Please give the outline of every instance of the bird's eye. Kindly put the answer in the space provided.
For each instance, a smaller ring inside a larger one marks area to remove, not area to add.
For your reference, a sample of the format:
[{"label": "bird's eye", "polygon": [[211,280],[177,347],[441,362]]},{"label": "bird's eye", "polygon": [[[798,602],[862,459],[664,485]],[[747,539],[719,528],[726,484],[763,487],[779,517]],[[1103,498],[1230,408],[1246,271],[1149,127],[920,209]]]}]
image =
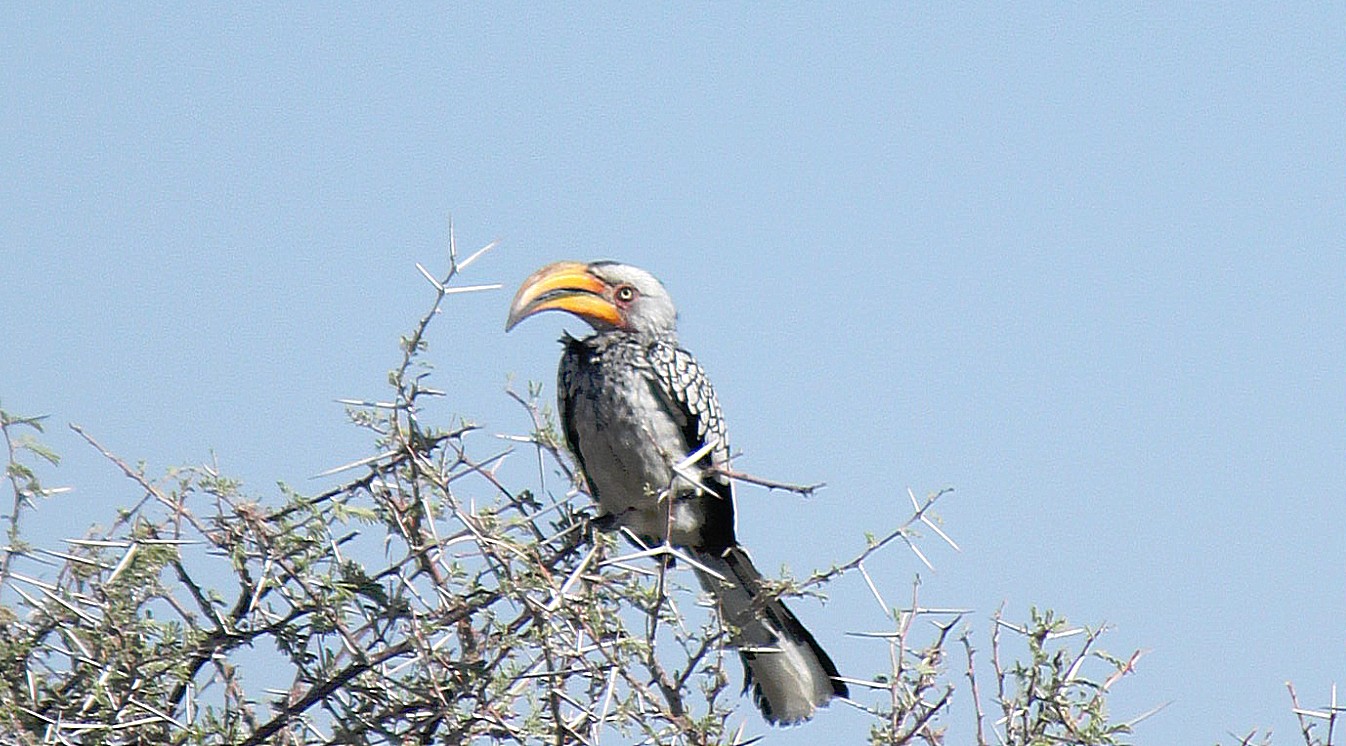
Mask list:
[{"label": "bird's eye", "polygon": [[623,285],[616,288],[614,295],[615,299],[620,302],[625,303],[631,302],[636,297],[636,291],[631,285]]}]

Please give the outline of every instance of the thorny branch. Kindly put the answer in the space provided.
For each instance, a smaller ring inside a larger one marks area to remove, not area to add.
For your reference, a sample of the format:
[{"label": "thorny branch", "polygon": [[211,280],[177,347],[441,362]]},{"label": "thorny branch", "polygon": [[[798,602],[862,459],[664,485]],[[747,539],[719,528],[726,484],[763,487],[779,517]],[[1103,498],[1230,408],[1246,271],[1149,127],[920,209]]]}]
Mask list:
[{"label": "thorny branch", "polygon": [[[734,726],[729,721],[745,702],[732,691],[725,642],[732,633],[695,603],[666,560],[678,550],[658,546],[609,560],[618,538],[595,529],[581,484],[533,387],[527,396],[507,392],[527,413],[532,433],[505,439],[535,446],[537,487],[514,489],[499,469],[510,449],[479,457],[474,424],[441,431],[420,422],[421,397],[438,397],[422,359],[427,331],[448,296],[498,285],[456,286],[460,274],[495,243],[460,261],[451,239],[448,273],[440,278],[417,266],[435,290],[433,304],[402,342],[389,401],[344,400],[353,421],[374,436],[374,454],[327,473],[358,472],[340,485],[307,497],[282,487],[278,499],[257,500],[212,465],[176,469],[157,479],[126,463],[77,425],[71,428],[116,466],[138,491],[135,503],[58,554],[54,581],[19,572],[13,562],[39,553],[18,551],[19,514],[39,492],[23,467],[12,429],[40,422],[3,415],[15,507],[0,582],[23,601],[0,610],[0,729],[24,744],[85,742],[211,744],[400,742],[597,744],[605,737],[664,744],[745,744],[754,715]],[[899,538],[927,565],[915,538],[920,523],[956,549],[931,512],[943,489],[920,502],[909,492],[913,511],[896,529],[870,542],[853,559],[797,583],[767,583],[783,595],[819,589],[844,574],[860,574],[894,628],[872,635],[889,646],[889,669],[868,679],[845,679],[861,690],[850,703],[872,720],[872,744],[942,743],[954,687],[944,672],[946,639],[966,612],[922,608],[913,584],[910,609],[889,609],[864,562]],[[991,640],[999,697],[1015,730],[1025,707],[1014,685],[1021,672],[1035,688],[1052,679],[1042,665],[1001,670],[999,626]],[[1091,720],[1058,703],[1039,709],[1086,744]],[[808,496],[823,485],[794,485],[723,469],[731,479]],[[1082,651],[1059,661],[1078,675],[1093,639]],[[969,680],[976,699],[971,646],[964,631]],[[563,475],[561,494],[547,490],[548,476]],[[1024,627],[1031,647],[1047,640]],[[915,622],[945,618],[931,629]],[[978,703],[978,742],[985,745]]]},{"label": "thorny branch", "polygon": [[937,528],[928,515],[931,509],[940,498],[952,492],[952,488],[944,488],[927,496],[923,503],[917,504],[914,495],[911,498],[916,509],[908,518],[882,538],[870,540],[867,547],[852,559],[827,571],[816,573],[798,585],[801,590],[825,584],[839,576],[859,569],[866,560],[885,546],[895,540],[902,539],[926,566],[930,568],[930,562],[914,543],[912,530],[916,523],[922,523],[936,530],[939,535],[954,548],[958,548],[956,544]]},{"label": "thorny branch", "polygon": [[769,490],[780,490],[795,493],[807,498],[813,496],[815,492],[827,485],[821,482],[808,485],[801,485],[777,481],[741,472],[723,466],[711,468],[709,471],[721,474],[731,479],[767,488]]}]

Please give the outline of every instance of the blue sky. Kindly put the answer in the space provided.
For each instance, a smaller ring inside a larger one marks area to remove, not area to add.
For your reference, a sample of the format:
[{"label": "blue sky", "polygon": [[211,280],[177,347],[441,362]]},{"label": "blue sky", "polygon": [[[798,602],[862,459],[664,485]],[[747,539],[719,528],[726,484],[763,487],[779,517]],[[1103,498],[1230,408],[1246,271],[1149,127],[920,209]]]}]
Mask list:
[{"label": "blue sky", "polygon": [[[506,291],[457,298],[433,330],[430,353],[449,396],[440,417],[470,416],[491,432],[522,431],[527,423],[500,393],[509,377],[552,385],[559,332],[577,323],[546,315],[503,335],[509,292],[539,264],[562,258],[616,258],[654,270],[679,302],[683,340],[714,377],[743,469],[781,479],[829,483],[812,501],[742,489],[739,532],[765,569],[788,562],[798,574],[846,557],[906,514],[905,491],[956,487],[941,512],[962,553],[929,546],[938,571],[921,573],[926,603],[967,608],[983,648],[992,611],[1052,607],[1078,622],[1114,624],[1105,648],[1150,651],[1112,701],[1123,719],[1171,700],[1135,737],[1141,743],[1206,743],[1258,726],[1296,735],[1283,682],[1294,680],[1307,704],[1322,704],[1346,672],[1346,246],[1346,8],[1339,4],[1279,6],[1064,5],[1031,7],[860,5],[765,10],[733,4],[464,7],[3,6],[0,23],[0,404],[13,411],[53,415],[51,441],[68,459],[47,481],[77,486],[33,519],[40,537],[70,536],[137,494],[60,424],[76,421],[122,456],[159,468],[211,458],[262,495],[278,480],[316,491],[311,475],[369,452],[333,399],[380,395],[398,340],[431,301],[413,262],[443,268],[450,213],[464,248],[504,240],[468,280],[506,283]],[[840,584],[827,607],[799,606],[848,674],[868,676],[875,649],[842,633],[883,624],[860,583]],[[815,725],[771,737],[771,743],[812,743],[820,732],[858,742],[865,722],[852,712],[829,712]],[[879,565],[889,599],[905,598],[918,561],[898,548]]]}]

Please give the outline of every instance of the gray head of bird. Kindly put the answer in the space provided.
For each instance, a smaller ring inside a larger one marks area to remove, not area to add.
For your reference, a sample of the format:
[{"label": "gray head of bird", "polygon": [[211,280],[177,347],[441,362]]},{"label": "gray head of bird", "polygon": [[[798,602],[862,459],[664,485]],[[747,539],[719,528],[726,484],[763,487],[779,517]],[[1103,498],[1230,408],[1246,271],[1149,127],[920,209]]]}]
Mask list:
[{"label": "gray head of bird", "polygon": [[676,326],[676,310],[665,288],[653,275],[639,268],[610,261],[585,262],[561,261],[542,267],[525,280],[515,295],[506,324],[506,332],[529,316],[548,310],[561,310],[577,316],[599,332],[616,330],[648,334],[672,333]]}]

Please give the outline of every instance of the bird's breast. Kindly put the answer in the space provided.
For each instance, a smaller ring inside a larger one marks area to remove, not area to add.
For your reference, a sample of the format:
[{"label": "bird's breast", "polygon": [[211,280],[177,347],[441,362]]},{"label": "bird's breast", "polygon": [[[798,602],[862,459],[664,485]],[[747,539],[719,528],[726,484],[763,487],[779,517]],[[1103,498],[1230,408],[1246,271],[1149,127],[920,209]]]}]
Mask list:
[{"label": "bird's breast", "polygon": [[[590,365],[575,381],[576,390],[572,400],[572,423],[586,474],[604,511],[612,514],[638,534],[648,537],[667,536],[668,507],[661,500],[672,484],[672,465],[683,459],[689,450],[681,426],[652,387],[650,379],[637,366],[613,366],[619,370]],[[679,520],[675,515],[675,532],[696,531],[697,525],[678,526]]]}]

